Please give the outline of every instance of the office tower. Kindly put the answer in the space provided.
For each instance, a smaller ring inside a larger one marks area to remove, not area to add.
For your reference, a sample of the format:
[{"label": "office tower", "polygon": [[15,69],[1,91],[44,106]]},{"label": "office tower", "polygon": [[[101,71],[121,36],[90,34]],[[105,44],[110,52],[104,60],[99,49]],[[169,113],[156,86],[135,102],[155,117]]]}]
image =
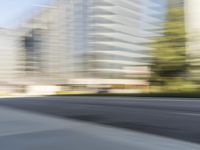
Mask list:
[{"label": "office tower", "polygon": [[67,62],[71,59],[70,54],[71,49],[70,46],[70,39],[66,39],[69,35],[71,31],[66,32],[69,26],[65,24],[71,19],[65,18],[68,14],[64,8],[69,6],[67,5],[63,5],[57,2],[52,5],[46,6],[40,6],[39,10],[29,19],[25,22],[23,24],[22,28],[24,29],[25,35],[23,38],[22,43],[24,46],[24,53],[25,59],[24,63],[25,69],[25,76],[27,80],[32,84],[59,84],[64,83],[70,72],[69,66]]},{"label": "office tower", "polygon": [[44,6],[38,14],[34,16],[28,23],[28,26],[33,35],[33,30],[38,30],[40,33],[40,40],[34,43],[39,46],[37,50],[41,56],[37,56],[36,62],[36,66],[40,68],[44,66],[43,71],[56,77],[62,76],[65,80],[65,83],[74,84],[114,84],[118,85],[129,84],[139,86],[144,86],[148,85],[147,79],[150,73],[149,67],[151,63],[151,46],[150,48],[151,38],[157,33],[154,33],[155,28],[159,28],[164,14],[163,11],[164,10],[163,1],[156,2],[151,0],[59,0],[50,6]]},{"label": "office tower", "polygon": [[[150,72],[149,67],[151,59],[151,47],[146,43],[149,43],[153,34],[150,29],[155,27],[161,21],[157,18],[162,10],[162,3],[159,3],[147,0],[112,0],[106,0],[102,1],[96,0],[89,0],[85,1],[81,0],[76,0],[74,3],[74,25],[75,29],[74,38],[75,64],[75,68],[77,72],[77,78],[85,78],[89,82],[89,78],[108,79],[110,83],[121,82],[114,79],[132,79],[127,81],[129,82],[141,85],[147,84],[144,78],[147,78]],[[102,80],[102,84],[107,81]],[[138,77],[142,79],[138,81]],[[91,80],[92,82],[96,80]],[[155,26],[152,26],[153,23]]]}]

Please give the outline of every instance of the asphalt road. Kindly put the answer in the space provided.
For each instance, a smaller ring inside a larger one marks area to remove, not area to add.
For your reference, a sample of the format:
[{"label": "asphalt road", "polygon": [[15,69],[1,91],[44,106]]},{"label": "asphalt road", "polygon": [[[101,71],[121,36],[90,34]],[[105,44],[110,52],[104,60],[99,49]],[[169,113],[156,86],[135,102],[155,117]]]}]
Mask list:
[{"label": "asphalt road", "polygon": [[200,144],[197,144],[173,139],[134,131],[106,126],[101,125],[93,123],[80,121],[42,114],[20,110],[10,108],[0,107],[0,140],[1,150],[67,150],[133,150],[200,150]]},{"label": "asphalt road", "polygon": [[200,100],[196,99],[186,99],[152,98],[121,97],[80,97],[44,97],[24,98],[20,98],[0,99],[0,106],[5,106],[18,109],[25,110],[33,111],[39,113],[43,113],[59,117],[70,118],[104,124],[122,128],[126,128],[138,131],[160,135],[174,138],[191,142],[200,143]]}]

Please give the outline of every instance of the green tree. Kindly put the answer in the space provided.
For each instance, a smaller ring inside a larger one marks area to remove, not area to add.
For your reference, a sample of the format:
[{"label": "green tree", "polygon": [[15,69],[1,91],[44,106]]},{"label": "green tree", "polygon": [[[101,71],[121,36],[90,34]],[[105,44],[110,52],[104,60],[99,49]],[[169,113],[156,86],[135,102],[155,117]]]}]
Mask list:
[{"label": "green tree", "polygon": [[162,30],[160,34],[160,36],[155,37],[153,44],[154,51],[153,52],[153,57],[154,57],[152,65],[152,76],[151,78],[152,84],[158,84],[161,86],[166,87],[172,83],[179,83],[184,81],[187,71],[187,66],[186,59],[187,61],[186,48],[186,36],[184,18],[184,8],[181,6],[177,6],[175,7],[171,7],[169,8],[166,16],[166,20],[164,24],[164,28]]}]

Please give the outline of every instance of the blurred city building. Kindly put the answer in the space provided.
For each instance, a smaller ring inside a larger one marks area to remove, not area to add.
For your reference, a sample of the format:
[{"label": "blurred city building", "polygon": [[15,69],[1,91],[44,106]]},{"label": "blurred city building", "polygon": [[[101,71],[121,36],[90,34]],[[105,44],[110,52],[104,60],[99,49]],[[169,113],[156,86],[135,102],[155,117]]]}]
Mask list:
[{"label": "blurred city building", "polygon": [[185,0],[185,20],[188,37],[187,47],[190,66],[189,73],[189,78],[193,81],[197,83],[199,86],[200,80],[200,8],[199,10],[200,1],[196,0]]},{"label": "blurred city building", "polygon": [[41,6],[38,12],[31,18],[23,24],[26,34],[23,38],[24,52],[25,77],[33,84],[66,84],[89,85],[113,85],[117,86],[124,85],[139,86],[149,86],[148,79],[150,74],[151,54],[151,49],[149,45],[152,37],[157,34],[155,28],[160,28],[164,16],[163,1],[157,2],[149,0],[66,0],[57,0],[51,5]]},{"label": "blurred city building", "polygon": [[[36,11],[32,11],[31,15],[27,13],[28,18],[22,22],[20,27],[16,29],[0,29],[0,51],[1,49],[0,81],[2,88],[14,90],[13,88],[22,86],[39,86],[35,88],[28,87],[28,89],[36,89],[42,87],[47,87],[52,90],[57,88],[52,87],[52,85],[67,86],[75,87],[102,88],[102,90],[111,89],[144,89],[149,87],[149,81],[156,83],[153,79],[160,81],[166,77],[166,85],[171,83],[174,88],[176,84],[193,84],[192,80],[199,85],[200,79],[199,75],[200,71],[200,57],[199,48],[200,32],[199,4],[198,0],[161,0],[157,1],[149,0],[53,0],[47,5],[36,5]],[[163,64],[156,65],[155,60],[164,60]],[[154,75],[155,73],[162,74],[160,77]]]},{"label": "blurred city building", "polygon": [[28,20],[22,25],[25,35],[22,39],[23,50],[24,56],[24,76],[27,82],[28,83],[33,85],[44,84],[59,84],[66,83],[66,79],[68,78],[68,74],[71,72],[68,63],[72,57],[70,53],[71,48],[68,48],[68,44],[70,39],[71,38],[67,39],[70,33],[66,31],[68,25],[66,24],[69,18],[65,18],[67,14],[66,12],[61,12],[64,10],[61,5],[56,4],[52,6],[40,6],[39,11],[34,14],[33,17]]},{"label": "blurred city building", "polygon": [[0,28],[0,94],[16,92],[16,91],[23,83],[21,79],[20,78],[23,71],[23,59],[21,54],[21,48],[20,39],[23,34],[24,33],[20,31],[15,29]]}]

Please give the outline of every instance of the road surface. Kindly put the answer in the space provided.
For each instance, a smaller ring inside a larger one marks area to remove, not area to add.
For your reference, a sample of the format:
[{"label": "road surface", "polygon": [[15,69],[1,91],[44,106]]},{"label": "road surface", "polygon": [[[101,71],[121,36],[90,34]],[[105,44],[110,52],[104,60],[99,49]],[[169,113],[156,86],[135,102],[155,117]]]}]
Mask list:
[{"label": "road surface", "polygon": [[70,119],[56,117],[43,114],[36,114],[32,112],[23,111],[21,110],[11,109],[4,107],[0,107],[0,145],[2,150],[200,150],[200,145],[195,143],[185,142],[168,138],[133,131],[100,125],[85,122],[81,121],[77,121]]},{"label": "road surface", "polygon": [[53,96],[51,97],[40,97],[24,98],[20,98],[0,99],[0,106],[3,106],[45,114],[63,118],[69,118],[97,123],[98,124],[102,124],[109,125],[122,128],[127,128],[132,130],[137,131],[159,135],[191,142],[200,143],[200,101],[197,99],[183,99],[161,98],[147,98],[125,97],[85,97],[87,96],[79,97],[81,96],[74,97],[70,96],[66,97]]}]

